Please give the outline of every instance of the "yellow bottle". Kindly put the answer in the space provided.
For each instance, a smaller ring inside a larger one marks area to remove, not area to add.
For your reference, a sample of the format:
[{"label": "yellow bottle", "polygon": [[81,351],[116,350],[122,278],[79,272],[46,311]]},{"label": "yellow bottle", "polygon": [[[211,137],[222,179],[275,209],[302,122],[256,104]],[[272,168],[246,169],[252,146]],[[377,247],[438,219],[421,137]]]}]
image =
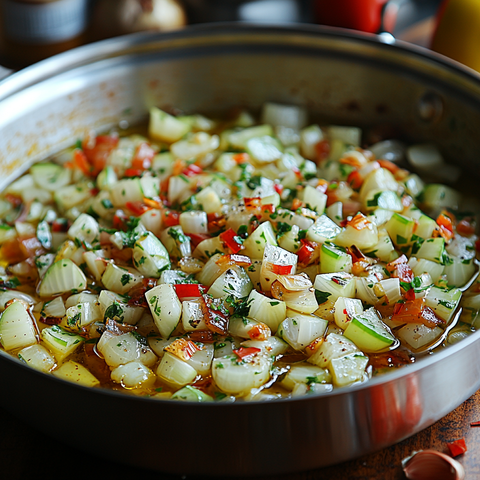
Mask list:
[{"label": "yellow bottle", "polygon": [[440,7],[437,18],[437,26],[433,36],[431,49],[464,64],[473,69],[480,71],[480,0],[445,0]]}]

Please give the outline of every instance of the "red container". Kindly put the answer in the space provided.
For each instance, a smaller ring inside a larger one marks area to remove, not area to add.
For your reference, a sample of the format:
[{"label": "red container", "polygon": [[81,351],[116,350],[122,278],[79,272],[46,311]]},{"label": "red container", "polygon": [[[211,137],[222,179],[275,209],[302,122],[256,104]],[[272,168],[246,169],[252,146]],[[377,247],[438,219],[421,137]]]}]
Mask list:
[{"label": "red container", "polygon": [[382,14],[384,6],[388,0],[315,0],[314,5],[314,11],[316,22],[320,24],[353,29],[371,33],[375,33],[379,31],[382,23]]}]

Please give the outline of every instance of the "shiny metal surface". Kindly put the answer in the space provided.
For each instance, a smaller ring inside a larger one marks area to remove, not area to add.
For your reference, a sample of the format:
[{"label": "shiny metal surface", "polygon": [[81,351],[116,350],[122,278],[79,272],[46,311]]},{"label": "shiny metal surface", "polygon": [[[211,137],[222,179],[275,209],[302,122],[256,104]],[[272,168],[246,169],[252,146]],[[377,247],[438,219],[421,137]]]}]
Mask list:
[{"label": "shiny metal surface", "polygon": [[[105,128],[125,120],[133,124],[145,117],[150,105],[174,106],[189,112],[221,113],[239,104],[255,110],[266,100],[305,105],[317,117],[329,122],[396,129],[412,140],[431,140],[438,143],[447,157],[476,173],[480,148],[480,77],[423,49],[384,43],[376,37],[313,27],[256,27],[244,25],[206,25],[167,35],[139,35],[106,41],[66,53],[20,72],[0,83],[0,187],[32,163],[74,142],[88,127]],[[480,387],[480,332],[459,343],[391,374],[372,379],[369,383],[318,396],[264,403],[208,404],[188,404],[144,399],[71,385],[32,370],[0,352],[1,405],[60,440],[111,459],[172,473],[216,475],[277,474],[318,468],[366,454],[396,442],[423,429],[459,405]],[[31,398],[41,392],[42,405],[51,405],[63,414],[84,412],[99,425],[78,420],[74,435],[66,437],[53,421],[44,422],[31,405]],[[431,115],[422,114],[421,103],[433,98],[442,107]],[[194,428],[196,435],[184,434]]]}]

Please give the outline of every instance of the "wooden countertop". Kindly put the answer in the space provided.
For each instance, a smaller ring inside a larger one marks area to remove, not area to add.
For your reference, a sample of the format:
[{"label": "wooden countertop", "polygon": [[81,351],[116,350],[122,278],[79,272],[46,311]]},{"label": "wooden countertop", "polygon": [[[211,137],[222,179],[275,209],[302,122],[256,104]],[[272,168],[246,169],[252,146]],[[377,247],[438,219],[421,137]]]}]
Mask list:
[{"label": "wooden countertop", "polygon": [[[467,480],[480,479],[480,427],[470,427],[471,422],[480,421],[480,390],[477,393],[448,415],[433,425],[414,436],[398,444],[361,458],[323,469],[290,475],[258,478],[258,480],[398,480],[405,479],[401,466],[402,459],[408,456],[414,451],[432,449],[448,453],[447,443],[460,438],[465,438],[468,450],[465,454],[456,458],[465,466]],[[0,478],[7,480],[37,480],[45,478],[53,479],[84,480],[91,477],[121,480],[131,480],[135,478],[145,478],[153,473],[141,469],[118,464],[69,448],[45,436],[32,426],[24,424],[4,411],[0,409]],[[155,480],[184,480],[200,480],[200,477],[180,477],[169,475],[155,474]],[[202,476],[201,480],[211,480]],[[91,443],[95,444],[94,434]],[[102,449],[100,445],[94,447]]]}]

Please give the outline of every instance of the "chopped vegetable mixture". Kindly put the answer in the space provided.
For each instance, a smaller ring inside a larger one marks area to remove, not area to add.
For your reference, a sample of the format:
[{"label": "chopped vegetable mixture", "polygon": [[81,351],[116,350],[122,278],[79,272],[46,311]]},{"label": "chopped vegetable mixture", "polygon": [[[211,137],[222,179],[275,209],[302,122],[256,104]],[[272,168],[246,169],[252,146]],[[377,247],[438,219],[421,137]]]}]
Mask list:
[{"label": "chopped vegetable mixture", "polygon": [[359,127],[310,125],[305,108],[266,103],[258,120],[244,110],[227,120],[217,121],[201,115],[174,115],[152,107],[147,135],[87,134],[76,146],[32,167],[5,190],[0,199],[0,341],[3,349],[35,369],[86,386],[103,387],[149,397],[201,402],[272,399],[323,393],[367,381],[374,375],[409,364],[422,353],[466,337],[478,326],[480,305],[474,215],[463,211],[461,195],[449,186],[438,183],[425,184],[418,173],[445,168],[439,149],[429,144],[407,146],[396,139],[384,139],[366,148]]}]

